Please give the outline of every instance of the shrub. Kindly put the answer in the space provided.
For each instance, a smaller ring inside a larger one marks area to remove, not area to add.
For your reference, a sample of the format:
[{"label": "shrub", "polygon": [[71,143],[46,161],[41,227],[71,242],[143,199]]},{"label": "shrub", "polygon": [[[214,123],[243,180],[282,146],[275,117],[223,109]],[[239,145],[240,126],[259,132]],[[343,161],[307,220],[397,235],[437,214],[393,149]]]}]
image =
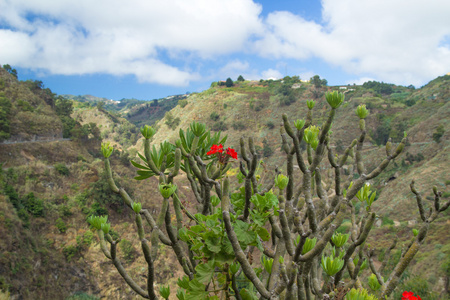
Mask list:
[{"label": "shrub", "polygon": [[78,253],[78,249],[77,247],[73,245],[68,245],[70,246],[64,246],[62,250],[65,257],[68,262],[70,262],[73,257]]},{"label": "shrub", "polygon": [[214,131],[224,131],[228,130],[228,127],[224,121],[219,121],[217,122],[216,122],[212,125],[211,130]]},{"label": "shrub", "polygon": [[266,125],[269,129],[273,129],[275,126],[275,125],[273,121],[268,121],[266,124]]},{"label": "shrub", "polygon": [[210,119],[214,121],[215,121],[219,120],[220,116],[217,112],[212,112],[210,115]]},{"label": "shrub", "polygon": [[44,205],[43,200],[39,199],[35,197],[34,193],[31,192],[23,199],[24,205],[28,212],[29,212],[35,217],[43,217],[44,215]]},{"label": "shrub", "polygon": [[182,109],[183,108],[188,104],[188,101],[185,99],[181,99],[183,100],[179,100],[178,103]]},{"label": "shrub", "polygon": [[174,129],[179,125],[181,121],[179,117],[174,117],[170,111],[165,114],[166,122],[165,120],[165,124],[171,129]]},{"label": "shrub", "polygon": [[233,129],[238,130],[245,130],[246,128],[246,126],[244,122],[242,121],[234,121],[232,125]]},{"label": "shrub", "polygon": [[67,205],[61,205],[59,209],[60,214],[64,217],[68,217],[72,215],[73,214],[70,207]]},{"label": "shrub", "polygon": [[437,143],[439,143],[441,138],[444,134],[445,132],[444,127],[442,124],[438,126],[433,134],[433,140]]},{"label": "shrub", "polygon": [[64,221],[60,218],[59,217],[56,221],[56,224],[55,224],[58,229],[61,233],[65,233],[67,229],[67,227]]},{"label": "shrub", "polygon": [[68,176],[70,172],[69,171],[69,170],[65,164],[61,163],[58,163],[54,165],[55,170],[60,174],[66,176]]}]

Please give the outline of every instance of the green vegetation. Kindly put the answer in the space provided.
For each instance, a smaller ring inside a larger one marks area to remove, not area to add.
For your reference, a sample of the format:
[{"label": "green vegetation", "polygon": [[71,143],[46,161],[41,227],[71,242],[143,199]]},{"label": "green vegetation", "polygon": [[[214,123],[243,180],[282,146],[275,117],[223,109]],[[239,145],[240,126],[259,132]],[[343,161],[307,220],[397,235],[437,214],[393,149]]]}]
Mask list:
[{"label": "green vegetation", "polygon": [[369,81],[364,83],[362,85],[364,88],[371,89],[375,92],[379,94],[389,95],[393,93],[394,92],[393,88],[393,84],[384,83],[384,82]]},{"label": "green vegetation", "polygon": [[[99,239],[96,232],[88,229],[86,217],[108,215],[112,223],[108,234],[117,244],[117,255],[130,276],[140,284],[148,277],[140,239],[136,239],[135,213],[108,185],[108,175],[102,172],[103,164],[98,158],[100,136],[118,146],[110,157],[115,183],[134,195],[130,195],[158,221],[164,200],[157,197],[158,179],[134,182],[134,166],[129,163],[130,158],[143,165],[134,146],[140,137],[139,130],[121,117],[142,123],[161,119],[172,107],[172,117],[181,119],[174,131],[159,123],[153,139],[157,152],[159,143],[166,139],[175,143],[180,127],[185,128],[194,119],[205,123],[212,129],[211,136],[227,129],[228,138],[223,148],[235,148],[241,161],[240,136],[253,137],[255,151],[264,162],[255,170],[257,192],[264,190],[274,178],[275,165],[284,176],[288,174],[287,155],[280,143],[280,117],[284,112],[292,123],[308,115],[306,101],[315,98],[315,106],[311,115],[314,125],[323,128],[330,111],[324,96],[327,91],[345,90],[345,101],[337,111],[330,141],[331,150],[342,159],[355,137],[359,136],[359,124],[354,110],[363,103],[370,112],[365,120],[367,132],[361,154],[368,175],[386,156],[385,141],[390,139],[394,150],[403,138],[404,130],[408,135],[404,151],[372,183],[377,195],[371,209],[380,216],[365,244],[375,250],[373,258],[377,266],[386,258],[387,264],[382,273],[385,280],[402,257],[400,249],[407,249],[414,237],[412,228],[419,230],[422,223],[413,194],[407,191],[412,178],[423,191],[425,212],[434,207],[433,190],[426,191],[427,186],[436,185],[441,194],[441,207],[450,197],[448,170],[448,137],[445,130],[436,143],[433,135],[441,124],[446,129],[449,93],[448,87],[450,76],[443,76],[418,89],[393,85],[390,96],[362,86],[347,86],[347,90],[321,85],[318,90],[312,83],[288,76],[280,80],[236,81],[230,89],[215,82],[208,91],[189,95],[189,106],[185,97],[159,99],[146,102],[132,99],[119,102],[84,96],[83,103],[73,98],[71,118],[79,121],[68,131],[71,141],[6,144],[0,145],[0,160],[3,164],[0,174],[0,261],[0,289],[25,299],[63,299],[80,290],[80,299],[96,299],[88,293],[113,299],[129,297],[130,289],[120,280],[110,281],[110,275],[116,273],[114,265],[98,260]],[[50,139],[62,137],[63,123],[56,113],[57,97],[40,81],[18,81],[6,69],[0,68],[0,127],[6,124],[6,139],[17,140]],[[430,226],[426,241],[415,256],[408,271],[403,273],[398,288],[391,294],[397,298],[402,289],[411,289],[423,299],[444,299],[445,295],[436,293],[440,280],[449,274],[443,266],[450,251],[446,226],[450,216],[448,210],[441,213]],[[208,251],[227,237],[214,185],[210,190],[211,220],[200,220],[200,227],[183,212],[181,225],[201,236],[194,255],[208,258]],[[258,230],[255,221],[248,230],[234,218],[245,201],[245,176],[239,172],[239,162],[229,158],[229,171],[231,204],[234,208],[232,223],[244,249],[253,235],[266,238],[265,232]],[[189,297],[197,292],[194,288],[183,289],[175,284],[183,270],[169,246],[159,244],[154,266],[156,285],[169,284],[172,298],[179,288]],[[179,199],[188,212],[195,213],[202,204],[197,201],[189,180],[184,175],[175,177]],[[281,261],[264,255],[261,263],[257,240],[255,245],[252,266],[260,280],[267,280],[270,268]],[[341,174],[342,183],[360,179],[356,161],[357,152],[353,146]],[[325,148],[324,165],[320,175],[331,206],[335,182]],[[256,288],[243,272],[239,270],[236,283],[244,298],[256,293]],[[220,255],[216,255],[212,282],[218,287],[225,283],[220,274],[224,274]],[[208,275],[211,269],[206,260],[194,257],[194,261],[200,262],[193,272],[195,279]],[[302,173],[294,155],[293,174],[295,191],[302,186]],[[356,201],[353,205],[358,222],[368,213],[365,202]],[[317,181],[313,175],[312,197],[317,211],[322,210]],[[328,245],[323,253],[325,257],[337,257],[349,249],[352,238],[335,254]],[[351,234],[352,222],[349,214],[336,231],[343,234]],[[313,147],[302,140],[299,146],[308,167],[308,151],[314,156]],[[171,224],[179,235],[173,199],[169,198]],[[203,159],[209,176],[217,164],[217,157]],[[370,270],[366,269],[358,274],[363,286],[368,289]],[[143,216],[145,238],[152,244],[151,227]],[[287,105],[279,99],[289,98],[289,92],[295,96],[295,101]],[[304,231],[310,227],[307,215],[302,211]],[[399,237],[399,242],[389,255],[390,241]],[[172,163],[165,166],[166,180],[174,167]],[[180,174],[189,163],[182,154]],[[384,123],[386,127],[378,134],[379,140],[375,141],[378,126]],[[274,249],[271,240],[261,242],[270,250]],[[255,197],[251,203],[264,203],[269,200]],[[214,230],[220,227],[220,239],[216,243]],[[350,280],[346,270],[341,279],[346,284]],[[251,162],[252,154],[245,139],[245,147]],[[126,248],[122,249],[120,239],[129,241]],[[72,281],[74,272],[88,276],[77,276],[77,282]],[[279,197],[279,187],[272,187],[275,196]],[[67,106],[58,104],[58,112],[63,112]],[[168,232],[163,219],[162,231],[167,236]],[[251,211],[248,220],[254,220],[255,212]],[[198,195],[206,193],[199,184]],[[412,289],[416,280],[421,290]],[[211,150],[203,145],[199,149],[205,152]],[[215,219],[223,222],[209,227]],[[269,236],[274,233],[267,222]],[[187,145],[194,141],[186,135]],[[242,159],[244,170],[248,171],[246,162]],[[10,114],[1,113],[6,106]],[[290,265],[285,263],[288,277]],[[58,171],[57,163],[65,167]],[[293,140],[284,132],[288,142]],[[199,238],[189,232],[193,240]],[[145,157],[144,150],[139,149],[141,155]],[[279,216],[274,215],[280,227]],[[373,294],[379,297],[380,289]],[[236,266],[231,262],[229,270]]]},{"label": "green vegetation", "polygon": [[10,99],[6,98],[3,92],[0,92],[0,142],[10,137],[10,114],[12,105]]},{"label": "green vegetation", "polygon": [[167,112],[165,115],[165,119],[166,119],[165,123],[170,129],[174,129],[179,125],[181,120],[180,119],[179,117],[174,117],[171,112]]},{"label": "green vegetation", "polygon": [[433,133],[433,140],[437,143],[439,143],[441,138],[444,134],[445,132],[444,127],[441,123],[441,125],[439,125]]},{"label": "green vegetation", "polygon": [[[375,248],[366,243],[380,210],[376,207],[377,193],[372,191],[370,182],[389,168],[405,147],[407,139],[406,133],[394,147],[389,141],[381,158],[372,163],[370,170],[365,167],[362,150],[366,135],[366,122],[370,113],[363,104],[355,108],[360,132],[343,154],[335,156],[330,144],[332,138],[330,130],[340,107],[344,102],[344,95],[335,91],[326,93],[326,101],[307,101],[306,119],[290,121],[288,114],[283,114],[281,153],[285,160],[286,171],[278,169],[265,181],[261,180],[261,166],[253,138],[240,139],[239,155],[232,147],[226,148],[227,138],[207,131],[204,124],[192,122],[187,130],[179,130],[179,138],[172,145],[166,141],[157,148],[150,144],[156,132],[147,126],[141,130],[144,138],[144,154],[132,164],[138,169],[136,180],[144,180],[158,176],[161,210],[153,215],[138,202],[117,186],[111,167],[110,156],[112,148],[109,144],[102,144],[108,185],[113,192],[120,195],[134,218],[141,247],[149,271],[145,289],[128,277],[126,269],[118,261],[114,250],[115,244],[110,233],[111,226],[106,217],[91,217],[88,221],[97,232],[101,245],[110,244],[112,249],[102,245],[102,254],[112,261],[131,289],[144,298],[156,298],[154,264],[159,258],[159,241],[171,248],[185,275],[178,279],[178,298],[204,298],[239,294],[242,298],[257,299],[256,290],[263,299],[277,299],[283,297],[290,299],[307,299],[305,294],[312,290],[318,299],[328,298],[338,293],[330,287],[338,287],[345,299],[373,299],[389,297],[397,286],[399,278],[418,252],[429,230],[429,224],[437,220],[439,215],[450,206],[450,202],[441,201],[437,187],[433,189],[437,204],[430,208],[431,213],[425,213],[421,195],[412,182],[410,189],[415,196],[421,221],[417,225],[420,229],[410,233],[404,241],[405,251],[401,251],[395,243],[383,253],[388,263],[380,269],[371,265],[372,282],[368,285],[378,291],[376,297],[365,290],[353,290],[345,295],[356,283],[364,278],[361,272],[372,258]],[[174,180],[181,170],[185,172],[198,205],[188,208],[186,202],[180,200],[181,194]],[[274,95],[285,96],[292,92],[288,84],[268,82]],[[127,260],[134,259],[132,243],[123,239],[123,257]],[[243,273],[251,288],[239,289],[236,283],[238,271]],[[396,223],[387,216],[383,216],[381,226],[392,232]],[[236,119],[232,125],[235,130],[247,130],[247,124],[241,119]],[[349,160],[357,168],[344,179],[344,166]],[[333,171],[326,178],[321,165],[327,160]],[[263,139],[263,156],[272,154],[268,140]],[[231,168],[238,155],[242,159],[238,174]],[[161,296],[169,298],[170,288],[160,288]],[[340,193],[328,199],[330,186]],[[253,265],[253,255],[261,258],[261,264]],[[220,113],[210,113],[210,120],[219,119]],[[327,102],[330,107],[324,117],[319,115],[326,106]],[[318,122],[312,118],[313,110],[319,113]],[[381,141],[386,137],[382,131],[379,135]],[[424,287],[419,292],[428,294]],[[294,162],[300,170],[294,171]],[[152,244],[146,239],[146,230]],[[319,274],[320,266],[325,273]],[[304,277],[310,280],[296,280]]]}]

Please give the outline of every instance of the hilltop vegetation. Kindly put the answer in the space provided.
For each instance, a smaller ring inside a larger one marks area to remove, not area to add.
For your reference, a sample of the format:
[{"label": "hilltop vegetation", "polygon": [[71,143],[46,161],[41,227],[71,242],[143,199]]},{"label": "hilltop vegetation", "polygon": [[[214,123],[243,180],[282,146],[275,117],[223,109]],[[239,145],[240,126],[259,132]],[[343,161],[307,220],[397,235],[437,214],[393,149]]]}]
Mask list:
[{"label": "hilltop vegetation", "polygon": [[[329,87],[320,77],[305,83],[297,77],[287,77],[282,80],[236,81],[229,87],[214,82],[210,89],[200,93],[143,103],[131,100],[113,104],[102,98],[93,98],[94,102],[71,100],[55,95],[39,81],[19,81],[11,69],[0,68],[0,140],[26,141],[37,140],[56,140],[46,143],[0,144],[0,161],[3,165],[0,181],[3,191],[0,195],[0,290],[9,290],[12,295],[20,295],[25,299],[63,299],[77,292],[110,298],[134,299],[129,290],[101,255],[97,238],[90,230],[85,220],[88,216],[107,214],[117,221],[112,228],[124,240],[119,248],[133,276],[142,276],[143,258],[136,255],[139,244],[134,238],[133,216],[124,210],[122,200],[109,190],[99,155],[100,140],[109,141],[117,148],[111,159],[119,182],[148,208],[158,211],[161,203],[154,197],[157,181],[134,181],[135,170],[127,161],[143,150],[139,126],[153,123],[158,130],[152,142],[156,145],[165,140],[174,141],[181,128],[186,128],[192,120],[203,122],[215,132],[221,131],[228,136],[228,145],[238,149],[240,136],[254,136],[256,146],[267,167],[273,169],[276,165],[283,170],[280,131],[281,114],[286,113],[291,120],[306,118],[306,100],[315,99],[314,117],[319,127],[325,120],[327,105],[323,97],[325,91],[338,90],[345,93],[345,102],[338,112],[332,130],[335,150],[340,154],[352,142],[351,138],[357,135],[358,125],[354,110],[362,102],[371,111],[366,121],[368,137],[363,153],[365,161],[379,162],[385,154],[383,146],[390,137],[395,144],[407,133],[409,145],[382,176],[372,183],[379,196],[374,205],[384,215],[369,242],[376,247],[387,247],[377,242],[380,235],[391,237],[406,235],[414,226],[417,215],[408,186],[412,179],[429,200],[433,193],[428,189],[434,184],[444,192],[444,198],[450,196],[449,158],[450,76],[439,77],[422,88],[405,87],[382,83],[368,83],[361,86]],[[439,264],[450,256],[448,224],[450,217],[448,212],[434,223],[427,240],[409,273],[421,276],[412,278],[426,282],[440,292],[444,288],[441,280],[445,275]],[[157,266],[160,284],[178,273],[173,257],[168,257]],[[187,179],[182,178],[178,184],[185,193],[183,201],[190,202]],[[351,159],[346,168],[347,176],[357,176]],[[240,171],[236,164],[230,171],[236,174]],[[366,167],[370,170],[375,166],[369,163]],[[59,141],[64,136],[72,139]],[[380,251],[377,258],[382,259],[383,255]]]}]

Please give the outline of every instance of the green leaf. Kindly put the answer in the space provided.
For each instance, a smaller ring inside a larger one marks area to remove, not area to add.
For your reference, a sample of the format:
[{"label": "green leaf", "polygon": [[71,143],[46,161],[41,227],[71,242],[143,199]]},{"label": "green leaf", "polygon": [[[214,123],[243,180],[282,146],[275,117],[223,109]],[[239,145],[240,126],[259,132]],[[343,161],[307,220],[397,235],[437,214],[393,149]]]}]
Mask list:
[{"label": "green leaf", "polygon": [[269,233],[265,228],[261,227],[257,227],[256,231],[259,236],[260,236],[263,241],[269,241],[270,239],[270,235]]},{"label": "green leaf", "polygon": [[196,242],[190,249],[192,250],[190,251],[195,251],[200,249],[205,245],[201,242]]},{"label": "green leaf", "polygon": [[188,289],[189,289],[189,277],[187,276],[183,276],[180,280],[180,277],[177,282],[177,285],[181,287],[181,288]]},{"label": "green leaf", "polygon": [[220,239],[216,237],[208,237],[205,241],[206,247],[207,245],[208,250],[214,253],[219,253],[221,250]]},{"label": "green leaf", "polygon": [[234,255],[234,251],[231,243],[226,237],[224,240],[223,238],[222,244],[222,248],[224,252],[230,255]]},{"label": "green leaf", "polygon": [[256,300],[258,299],[256,295],[252,292],[244,288],[240,290],[240,295],[243,300]]},{"label": "green leaf", "polygon": [[247,244],[247,245],[252,243],[255,242],[256,238],[256,233],[252,231],[249,230],[250,224],[244,222],[240,220],[236,220],[236,224],[234,228],[237,237],[240,243],[241,242]]},{"label": "green leaf", "polygon": [[195,278],[200,282],[204,284],[208,284],[211,280],[211,279],[214,274],[215,267],[214,266],[215,260],[211,260],[207,262],[209,263],[201,263],[197,265],[195,269],[196,271]]},{"label": "green leaf", "polygon": [[151,169],[136,162],[132,160],[130,162],[137,168],[143,169],[146,170],[151,170]]}]

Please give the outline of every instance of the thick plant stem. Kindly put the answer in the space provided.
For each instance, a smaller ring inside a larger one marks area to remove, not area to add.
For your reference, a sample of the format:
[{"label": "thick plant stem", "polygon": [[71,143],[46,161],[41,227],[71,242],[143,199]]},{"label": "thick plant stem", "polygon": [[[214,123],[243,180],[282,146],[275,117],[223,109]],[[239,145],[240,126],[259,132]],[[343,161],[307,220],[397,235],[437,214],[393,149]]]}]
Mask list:
[{"label": "thick plant stem", "polygon": [[263,297],[266,299],[270,299],[271,295],[267,289],[264,286],[258,277],[248,261],[246,257],[239,244],[239,242],[233,229],[231,223],[230,215],[229,212],[225,210],[223,213],[223,219],[228,237],[232,245],[234,251],[236,255],[236,258],[241,265],[243,271],[247,278],[253,283],[255,287],[261,295]]}]

